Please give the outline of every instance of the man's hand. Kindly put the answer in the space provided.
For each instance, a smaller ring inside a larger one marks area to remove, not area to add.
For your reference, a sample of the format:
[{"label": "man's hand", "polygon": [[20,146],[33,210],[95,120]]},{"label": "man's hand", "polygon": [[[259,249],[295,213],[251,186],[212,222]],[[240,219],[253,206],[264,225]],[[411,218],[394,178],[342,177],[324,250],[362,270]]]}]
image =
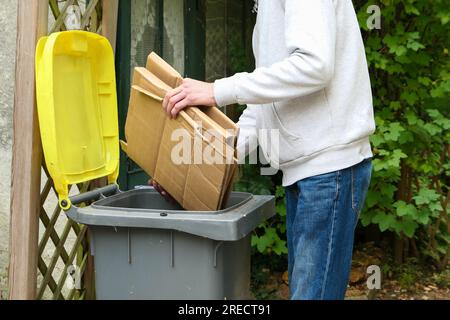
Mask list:
[{"label": "man's hand", "polygon": [[160,193],[163,198],[170,202],[176,202],[174,198],[168,194],[166,190],[159,185],[155,180],[152,179],[147,183],[154,188],[158,193]]},{"label": "man's hand", "polygon": [[180,111],[190,106],[214,106],[216,103],[214,95],[214,84],[190,79],[184,79],[182,85],[168,92],[163,101],[163,108],[171,118],[176,118]]}]

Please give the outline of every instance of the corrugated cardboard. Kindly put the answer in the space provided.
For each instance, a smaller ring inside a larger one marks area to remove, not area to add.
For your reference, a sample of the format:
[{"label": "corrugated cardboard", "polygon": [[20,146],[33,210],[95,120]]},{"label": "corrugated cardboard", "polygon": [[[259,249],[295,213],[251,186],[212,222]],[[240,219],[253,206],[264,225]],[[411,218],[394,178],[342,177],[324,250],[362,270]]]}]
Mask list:
[{"label": "corrugated cardboard", "polygon": [[[201,112],[196,108],[189,108],[185,110],[193,120],[202,121],[204,130],[209,130],[208,123],[210,123],[213,127],[212,129],[223,134],[228,145],[235,147],[237,141],[237,137],[239,133],[239,129],[234,122],[227,117],[216,107],[201,107]],[[178,87],[182,82],[182,78],[180,74],[155,53],[151,53],[148,57],[147,62],[147,69],[158,78],[163,80],[167,83],[169,87]],[[228,189],[222,197],[222,202],[225,202],[231,192],[233,179],[237,170],[237,165],[231,167],[228,173],[229,182],[228,185]],[[219,129],[226,128],[227,130],[225,133]],[[204,118],[203,113],[207,114],[207,119]]]},{"label": "corrugated cardboard", "polygon": [[[238,132],[238,127],[219,110],[214,107],[202,108],[194,107],[188,108],[175,119],[169,118],[162,108],[163,98],[168,90],[182,83],[182,77],[159,57],[152,53],[148,60],[147,68],[136,68],[134,74],[127,120],[125,131],[127,142],[121,142],[123,150],[144,170],[152,177],[187,210],[198,211],[215,211],[221,209],[226,202],[231,191],[234,176],[237,169],[237,162],[235,158],[235,149]],[[181,141],[172,141],[172,132],[183,127],[190,137],[189,142],[193,153],[189,155],[187,163],[177,164],[172,162],[172,154]],[[195,154],[195,147],[208,152],[216,162],[210,164],[207,159],[198,158],[202,153]],[[215,137],[208,134],[210,129],[215,129]]]}]

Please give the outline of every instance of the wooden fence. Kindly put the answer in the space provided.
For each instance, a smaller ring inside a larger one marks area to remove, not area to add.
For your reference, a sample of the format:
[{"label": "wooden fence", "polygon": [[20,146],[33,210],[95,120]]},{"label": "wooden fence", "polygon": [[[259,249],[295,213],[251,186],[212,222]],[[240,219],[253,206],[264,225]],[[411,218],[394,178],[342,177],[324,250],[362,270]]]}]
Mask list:
[{"label": "wooden fence", "polygon": [[[18,5],[16,70],[14,112],[14,135],[12,173],[10,239],[9,299],[55,299],[66,300],[95,298],[93,284],[93,261],[89,254],[86,228],[66,218],[57,203],[57,197],[52,180],[47,173],[43,159],[36,110],[34,59],[36,44],[40,37],[55,32],[67,30],[66,22],[71,10],[76,12],[71,15],[78,18],[78,28],[105,35],[115,48],[118,7],[118,0],[29,0],[25,1],[19,0]],[[73,186],[74,192],[87,191],[92,183]]]}]

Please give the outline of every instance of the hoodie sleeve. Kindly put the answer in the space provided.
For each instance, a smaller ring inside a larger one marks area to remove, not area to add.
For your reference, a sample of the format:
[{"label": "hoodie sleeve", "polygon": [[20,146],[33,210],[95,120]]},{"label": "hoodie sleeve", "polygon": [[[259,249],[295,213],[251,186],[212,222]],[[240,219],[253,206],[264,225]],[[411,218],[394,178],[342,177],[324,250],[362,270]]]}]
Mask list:
[{"label": "hoodie sleeve", "polygon": [[239,73],[231,77],[215,81],[214,89],[216,101],[219,106],[223,106],[237,103],[242,104],[265,104],[284,100],[288,100],[311,94],[321,90],[327,86],[334,73],[336,34],[336,25],[335,8],[332,0],[280,0],[284,3],[285,17],[285,36],[287,48],[290,53],[289,57],[268,67],[257,68],[253,73]]}]

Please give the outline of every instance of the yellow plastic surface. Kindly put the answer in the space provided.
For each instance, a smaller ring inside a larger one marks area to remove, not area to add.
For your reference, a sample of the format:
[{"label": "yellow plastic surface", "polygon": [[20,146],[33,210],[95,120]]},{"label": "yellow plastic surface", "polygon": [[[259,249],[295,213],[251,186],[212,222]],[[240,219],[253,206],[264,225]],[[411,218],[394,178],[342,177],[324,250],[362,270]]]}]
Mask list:
[{"label": "yellow plastic surface", "polygon": [[59,196],[60,205],[67,210],[70,206],[68,186],[107,176],[110,183],[115,183],[118,177],[120,158],[117,101],[114,58],[112,47],[107,39],[96,34],[82,31],[68,31],[53,34],[40,40],[37,47],[36,58],[36,77],[38,114],[42,141],[46,164]]}]

